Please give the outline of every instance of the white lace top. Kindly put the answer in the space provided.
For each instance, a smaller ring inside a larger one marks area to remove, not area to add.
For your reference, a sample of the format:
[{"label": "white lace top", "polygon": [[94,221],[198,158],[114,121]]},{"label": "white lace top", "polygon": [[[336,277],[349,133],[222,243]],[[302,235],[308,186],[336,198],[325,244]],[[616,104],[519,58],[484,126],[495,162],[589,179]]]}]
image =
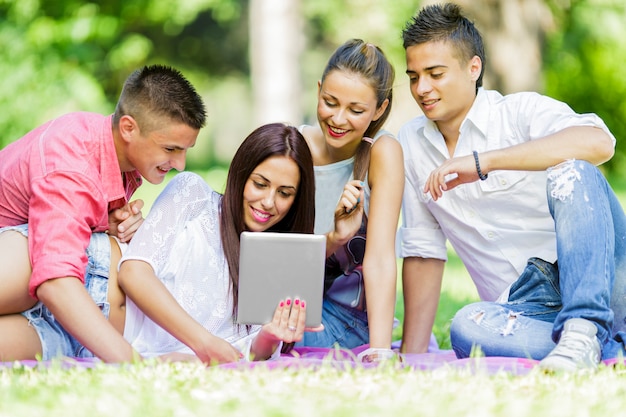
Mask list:
[{"label": "white lace top", "polygon": [[[232,299],[229,289],[229,270],[222,247],[219,230],[219,203],[222,196],[211,189],[201,177],[194,173],[183,172],[173,178],[156,200],[144,222],[133,238],[121,261],[130,260],[141,260],[151,265],[156,275],[174,296],[178,302],[192,317],[213,334],[233,344],[246,354],[249,347],[250,338],[247,334],[245,325],[239,326],[233,323],[232,310]],[[128,297],[124,336],[143,357],[150,357],[172,352],[193,353],[190,349],[146,317]],[[252,326],[252,336],[259,330],[260,326]]]}]

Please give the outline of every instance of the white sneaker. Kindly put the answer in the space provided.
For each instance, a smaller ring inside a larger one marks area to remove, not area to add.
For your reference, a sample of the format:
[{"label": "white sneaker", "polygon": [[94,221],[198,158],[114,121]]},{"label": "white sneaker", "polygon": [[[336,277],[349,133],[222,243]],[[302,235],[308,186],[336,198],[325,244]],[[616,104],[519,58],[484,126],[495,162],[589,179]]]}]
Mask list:
[{"label": "white sneaker", "polygon": [[544,370],[551,371],[565,371],[570,372],[580,370],[596,370],[600,360],[600,345],[596,336],[597,330],[596,326],[590,321],[579,318],[574,318],[566,321],[559,341],[556,347],[539,363],[539,367]]}]

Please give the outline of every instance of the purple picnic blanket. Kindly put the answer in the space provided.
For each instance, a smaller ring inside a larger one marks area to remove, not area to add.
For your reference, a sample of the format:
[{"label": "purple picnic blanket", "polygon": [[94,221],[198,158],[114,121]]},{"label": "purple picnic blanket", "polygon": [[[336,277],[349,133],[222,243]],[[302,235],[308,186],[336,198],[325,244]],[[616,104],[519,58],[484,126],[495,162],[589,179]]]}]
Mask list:
[{"label": "purple picnic blanket", "polygon": [[[538,362],[534,360],[519,358],[489,357],[464,359],[457,359],[452,350],[440,350],[433,337],[427,353],[419,354],[400,354],[401,361],[395,362],[397,366],[411,368],[417,370],[432,370],[443,367],[464,368],[472,372],[486,372],[492,374],[503,371],[518,375],[527,374]],[[352,349],[315,348],[311,347],[297,347],[287,354],[283,354],[275,360],[259,362],[240,362],[217,365],[221,369],[244,370],[259,367],[265,367],[271,369],[293,368],[298,369],[313,369],[330,366],[339,369],[351,369],[356,367],[373,368],[380,366],[380,363],[360,363],[356,360],[358,354],[368,348],[368,344]],[[61,366],[66,368],[79,367],[91,368],[102,362],[97,359],[71,358],[64,358],[60,361],[54,361],[55,366]],[[43,361],[27,360],[19,362],[0,362],[0,368],[11,368],[16,366],[37,367],[50,367],[53,361]],[[399,340],[391,347],[397,351],[400,346]]]},{"label": "purple picnic blanket", "polygon": [[[256,367],[266,367],[271,369],[294,368],[318,368],[331,366],[341,369],[349,369],[357,367],[370,368],[379,367],[380,363],[357,363],[357,355],[369,346],[365,345],[351,350],[306,347],[302,348],[295,348],[288,354],[284,354],[276,360],[261,362],[241,362],[218,365],[223,368],[234,369],[248,369]],[[503,371],[510,372],[514,374],[524,374],[530,371],[539,361],[520,358],[508,358],[498,357],[463,359],[457,359],[452,350],[439,350],[441,351],[418,354],[401,354],[401,360],[395,364],[401,367],[409,367],[416,370],[432,370],[443,367],[466,368],[473,372],[485,371],[491,374]]]},{"label": "purple picnic blanket", "polygon": [[[400,361],[395,362],[395,366],[406,367],[417,370],[431,370],[448,367],[458,369],[464,369],[474,373],[483,373],[494,374],[500,372],[505,372],[517,375],[523,375],[529,372],[538,364],[538,360],[510,357],[486,357],[457,359],[453,351],[439,349],[436,340],[432,337],[427,353],[417,354],[400,354]],[[282,369],[286,368],[303,369],[314,369],[331,366],[337,369],[352,369],[357,367],[370,368],[379,367],[380,363],[361,363],[357,361],[358,354],[367,349],[369,345],[364,345],[353,349],[343,349],[304,347],[297,347],[287,354],[283,354],[275,360],[254,362],[240,362],[217,365],[218,368],[237,370],[243,370],[264,367],[271,369]],[[29,360],[18,362],[0,362],[0,369],[18,366],[24,366],[34,368],[41,367],[46,368],[52,365],[66,368],[79,367],[91,368],[102,362],[97,359],[71,358],[64,358],[60,361],[41,361]],[[395,341],[392,346],[393,350],[399,351],[401,341]],[[620,361],[616,359],[603,361],[607,365],[611,365]]]},{"label": "purple picnic blanket", "polygon": [[[381,365],[377,363],[357,363],[356,356],[368,346],[363,346],[351,350],[322,348],[295,348],[288,354],[284,354],[279,358],[275,360],[259,362],[240,362],[217,365],[218,368],[237,370],[243,370],[264,367],[271,369],[282,369],[287,368],[302,369],[307,368],[312,369],[331,366],[338,369],[351,369],[356,367],[373,368]],[[486,372],[491,374],[503,371],[521,375],[530,371],[538,362],[533,360],[521,358],[490,357],[463,359],[457,359],[452,350],[442,350],[437,352],[431,352],[420,354],[403,354],[401,362],[397,362],[398,366],[411,368],[417,370],[432,370],[444,367],[465,368],[472,372]],[[98,359],[72,358],[64,358],[59,362],[55,362],[55,366],[61,366],[65,368],[79,367],[92,368],[101,363]],[[19,362],[0,362],[0,368],[12,368],[16,366],[24,366],[33,368],[40,367],[46,368],[51,365],[52,361],[45,361],[26,360]]]},{"label": "purple picnic blanket", "polygon": [[[417,370],[432,370],[444,367],[465,368],[473,372],[486,372],[491,374],[503,371],[521,375],[530,371],[538,362],[530,359],[503,357],[488,357],[464,359],[457,359],[452,350],[440,350],[433,336],[427,353],[417,354],[400,354],[400,361],[396,362],[397,366],[411,368]],[[271,369],[325,367],[331,366],[341,369],[349,369],[357,367],[370,368],[379,367],[380,363],[361,363],[357,361],[358,354],[367,349],[369,345],[363,345],[353,349],[341,349],[306,347],[297,347],[287,354],[283,354],[277,360],[261,362],[239,362],[219,365],[219,367],[231,369],[248,369],[256,367],[266,367]],[[396,341],[391,347],[398,352],[401,341]]]}]

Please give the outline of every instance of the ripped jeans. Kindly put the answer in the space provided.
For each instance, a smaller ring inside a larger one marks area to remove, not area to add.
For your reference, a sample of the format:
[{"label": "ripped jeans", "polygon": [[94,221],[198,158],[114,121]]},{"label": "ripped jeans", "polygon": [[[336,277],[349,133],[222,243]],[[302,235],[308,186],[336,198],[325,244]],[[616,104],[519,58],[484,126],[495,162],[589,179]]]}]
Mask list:
[{"label": "ripped jeans", "polygon": [[550,352],[558,341],[565,322],[571,318],[583,318],[596,323],[603,360],[626,354],[624,343],[626,331],[626,218],[620,204],[603,175],[590,163],[576,160],[565,162],[550,169],[548,173],[547,195],[550,211],[554,219],[557,239],[557,264],[551,264],[537,258],[530,259],[525,270],[511,287],[507,303],[485,302],[474,303],[460,309],[453,319],[450,330],[452,346],[458,358],[469,357],[474,346],[478,346],[486,356],[524,357],[540,360]]}]

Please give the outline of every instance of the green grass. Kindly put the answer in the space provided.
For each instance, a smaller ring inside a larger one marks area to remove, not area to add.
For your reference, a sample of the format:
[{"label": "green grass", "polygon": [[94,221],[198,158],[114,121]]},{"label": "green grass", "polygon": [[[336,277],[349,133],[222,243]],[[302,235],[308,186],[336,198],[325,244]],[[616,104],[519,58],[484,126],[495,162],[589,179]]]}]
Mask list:
[{"label": "green grass", "polygon": [[519,417],[524,416],[619,416],[626,405],[626,369],[604,369],[594,374],[560,375],[546,375],[534,370],[522,377],[503,372],[493,374],[446,367],[431,371],[418,371],[400,368],[392,364],[375,369],[360,368],[341,370],[325,367],[316,370],[306,369],[267,370],[264,366],[249,370],[208,369],[192,364],[144,364],[131,366],[99,366],[94,369],[75,368],[64,370],[59,367],[48,370],[32,370],[21,367],[0,372],[0,416],[55,417],[87,416],[91,417],[170,416],[246,416],[343,416],[433,416]]}]

